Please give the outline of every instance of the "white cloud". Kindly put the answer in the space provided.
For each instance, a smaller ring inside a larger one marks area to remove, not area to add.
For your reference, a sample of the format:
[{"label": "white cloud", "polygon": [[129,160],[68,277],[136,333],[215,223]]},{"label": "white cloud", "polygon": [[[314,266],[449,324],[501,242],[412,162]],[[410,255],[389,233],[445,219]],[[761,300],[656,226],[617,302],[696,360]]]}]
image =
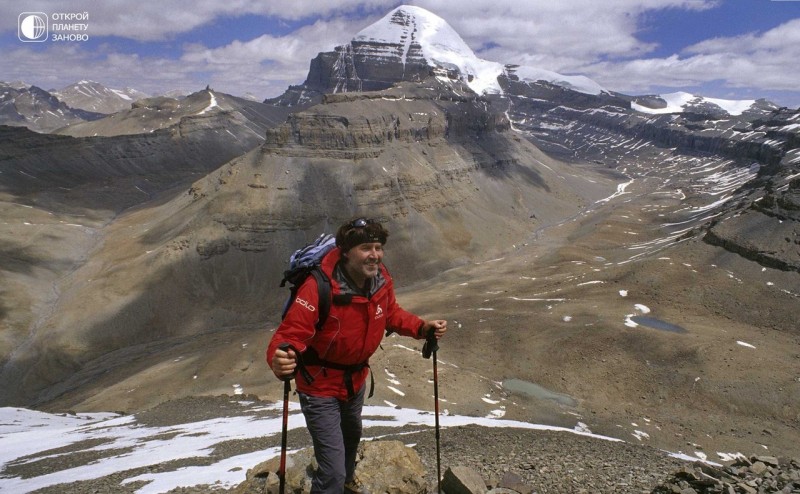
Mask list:
[{"label": "white cloud", "polygon": [[636,38],[642,15],[647,12],[669,8],[704,10],[716,5],[718,1],[654,0],[610,0],[599,2],[592,0],[573,0],[569,2],[555,2],[548,0],[531,0],[524,2],[510,0],[450,2],[446,0],[425,0],[414,3],[427,8],[446,19],[474,50],[489,40],[500,47],[482,53],[483,57],[495,56],[502,57],[495,60],[510,63],[527,63],[532,57],[556,63],[543,69],[559,70],[566,66],[561,59],[586,62],[595,60],[600,56],[639,56],[652,50],[656,46]]},{"label": "white cloud", "polygon": [[[176,34],[188,32],[208,24],[220,17],[235,17],[251,14],[294,20],[321,16],[326,17],[352,12],[359,9],[391,8],[392,2],[385,0],[327,0],[323,2],[316,0],[194,0],[188,3],[183,0],[161,0],[157,2],[131,2],[127,0],[79,1],[66,2],[54,0],[10,0],[0,4],[0,18],[15,19],[21,12],[38,11],[49,13],[78,13],[87,12],[89,16],[90,34],[94,36],[116,36],[143,41],[166,40],[173,38]],[[2,23],[0,31],[16,30],[15,23]]]},{"label": "white cloud", "polygon": [[42,51],[31,50],[27,46],[4,53],[0,63],[0,72],[5,80],[21,80],[48,89],[58,89],[82,79],[92,79],[114,88],[132,87],[145,92],[164,92],[171,89],[202,89],[191,84],[190,68],[176,63],[171,59],[141,57],[135,54],[107,53],[89,53],[76,44],[53,45]]},{"label": "white cloud", "polygon": [[352,37],[352,33],[362,24],[337,19],[332,21],[319,21],[309,26],[304,27],[288,35],[278,37],[266,35],[247,41],[235,41],[223,47],[210,49],[200,45],[187,46],[181,60],[185,62],[225,66],[246,63],[261,63],[267,61],[289,66],[297,64],[298,60],[307,67],[308,61],[322,51],[332,51],[335,46],[345,43]]},{"label": "white cloud", "polygon": [[748,87],[775,90],[797,90],[800,77],[800,67],[796,62],[800,57],[800,19],[795,19],[763,33],[749,33],[741,36],[710,39],[686,48],[683,55],[675,54],[668,57],[588,64],[581,69],[605,85],[621,91],[640,91],[656,85],[678,87],[697,85],[722,80],[726,87],[735,88]]},{"label": "white cloud", "polygon": [[353,19],[335,18],[331,20],[320,20],[284,36],[271,36],[267,34],[248,40],[236,40],[224,46],[213,48],[197,43],[183,45],[180,60],[163,57],[148,57],[135,54],[117,52],[105,45],[90,51],[80,43],[46,44],[43,51],[25,44],[5,53],[0,60],[0,72],[3,80],[21,80],[48,89],[59,89],[81,79],[91,79],[113,88],[132,87],[156,95],[176,88],[185,92],[200,90],[208,83],[217,90],[237,95],[251,93],[258,98],[277,96],[290,85],[301,83],[307,75],[310,60],[322,51],[331,51],[335,46],[347,42],[356,32],[375,19]]},{"label": "white cloud", "polygon": [[333,50],[335,46],[348,42],[363,25],[363,21],[353,21],[339,18],[329,21],[318,21],[311,25],[302,28],[288,35],[278,37],[266,35],[247,41],[235,41],[219,48],[209,48],[199,44],[186,46],[181,61],[195,71],[212,73],[211,81],[213,88],[238,95],[250,91],[260,98],[276,96],[285,90],[288,85],[301,83],[306,78],[310,61],[320,52]]}]

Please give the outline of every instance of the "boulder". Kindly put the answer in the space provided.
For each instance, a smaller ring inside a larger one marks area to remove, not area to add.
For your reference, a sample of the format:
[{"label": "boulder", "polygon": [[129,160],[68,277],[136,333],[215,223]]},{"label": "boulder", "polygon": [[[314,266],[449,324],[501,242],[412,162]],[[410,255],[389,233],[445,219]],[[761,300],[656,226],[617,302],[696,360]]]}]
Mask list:
[{"label": "boulder", "polygon": [[499,494],[498,489],[509,490],[521,494],[533,494],[533,489],[525,484],[522,477],[512,472],[505,472],[497,487],[494,491]]},{"label": "boulder", "polygon": [[[376,492],[390,494],[425,494],[429,487],[424,479],[425,469],[416,451],[399,441],[372,441],[360,443],[356,461],[356,475],[368,492]],[[317,465],[311,448],[307,448],[287,456],[286,475],[286,493],[310,493],[312,477]],[[248,470],[245,481],[233,490],[234,494],[277,494],[279,490],[279,479],[277,474],[280,464],[280,457],[275,457]]]},{"label": "boulder", "polygon": [[416,451],[399,441],[373,441],[362,443],[359,448],[356,466],[356,475],[368,492],[396,494],[423,494],[427,492],[428,486],[424,478],[426,471]]},{"label": "boulder", "polygon": [[446,469],[442,479],[442,491],[446,494],[487,494],[487,489],[485,482],[479,473],[472,469],[464,466],[457,466]]}]

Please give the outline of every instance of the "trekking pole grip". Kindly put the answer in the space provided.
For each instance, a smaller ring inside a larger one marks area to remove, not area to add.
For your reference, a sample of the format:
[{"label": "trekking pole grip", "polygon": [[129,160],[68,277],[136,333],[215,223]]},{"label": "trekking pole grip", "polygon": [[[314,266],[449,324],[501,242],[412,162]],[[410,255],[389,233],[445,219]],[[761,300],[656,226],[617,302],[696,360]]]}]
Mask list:
[{"label": "trekking pole grip", "polygon": [[434,327],[431,327],[428,332],[426,336],[426,341],[423,347],[422,352],[423,357],[427,359],[431,357],[431,355],[436,353],[439,349]]},{"label": "trekking pole grip", "polygon": [[[289,350],[294,350],[296,355],[298,353],[291,344],[287,343],[281,343],[278,347],[278,349],[288,353]],[[293,379],[297,371],[297,368],[295,368],[295,371],[291,374],[281,377],[282,380],[287,383]]]}]

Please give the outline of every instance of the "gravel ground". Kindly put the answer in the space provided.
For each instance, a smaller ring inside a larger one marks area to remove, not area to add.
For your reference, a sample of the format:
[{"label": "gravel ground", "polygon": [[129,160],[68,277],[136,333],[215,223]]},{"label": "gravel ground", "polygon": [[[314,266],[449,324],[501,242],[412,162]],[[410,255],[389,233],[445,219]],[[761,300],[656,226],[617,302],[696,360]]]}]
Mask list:
[{"label": "gravel ground", "polygon": [[[565,432],[535,431],[523,429],[493,429],[475,426],[442,429],[440,442],[442,469],[462,465],[478,471],[490,486],[495,486],[507,471],[516,474],[536,493],[648,493],[674,470],[686,463],[653,448],[622,442],[609,441]],[[435,435],[431,432],[401,437],[407,443],[416,442],[415,447],[427,469],[429,484],[435,486],[436,458]]]},{"label": "gravel ground", "polygon": [[[686,463],[650,446],[601,439],[565,432],[468,426],[442,428],[440,438],[442,473],[449,467],[466,466],[478,471],[490,486],[495,486],[507,471],[516,474],[536,493],[648,493]],[[273,436],[250,440],[230,441],[216,445],[212,455],[160,464],[153,467],[130,470],[93,480],[58,485],[36,491],[41,494],[79,494],[132,493],[144,486],[143,482],[120,485],[121,480],[144,473],[172,470],[184,466],[210,464],[231,456],[267,449],[275,444]],[[136,416],[140,423],[152,425],[170,425],[217,416],[228,407],[232,412],[238,408],[230,406],[229,397],[214,398],[193,398],[169,403]],[[429,485],[436,485],[436,442],[433,428],[407,427],[397,428],[367,428],[364,435],[369,438],[396,439],[413,446],[426,467]],[[48,464],[40,462],[17,466],[4,473],[16,475],[41,475],[44,469],[58,470],[93,461],[80,455],[67,454]],[[305,429],[290,430],[288,441],[292,448],[310,447],[310,437]],[[173,489],[171,493],[194,494],[226,491],[217,485]]]}]

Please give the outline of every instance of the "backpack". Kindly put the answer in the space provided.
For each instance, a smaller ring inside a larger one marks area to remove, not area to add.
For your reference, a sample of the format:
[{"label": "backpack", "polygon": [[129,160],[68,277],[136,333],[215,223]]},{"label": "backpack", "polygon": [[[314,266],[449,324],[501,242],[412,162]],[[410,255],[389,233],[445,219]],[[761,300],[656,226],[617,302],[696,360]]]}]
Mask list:
[{"label": "backpack", "polygon": [[318,316],[318,321],[316,325],[316,331],[321,329],[330,311],[331,303],[331,283],[327,276],[322,272],[320,265],[322,258],[335,247],[335,237],[330,234],[321,234],[316,240],[296,250],[290,257],[288,269],[284,272],[280,286],[285,287],[287,282],[291,284],[289,296],[285,303],[281,318],[285,318],[289,308],[296,298],[298,289],[310,274],[315,277],[319,291]]}]

